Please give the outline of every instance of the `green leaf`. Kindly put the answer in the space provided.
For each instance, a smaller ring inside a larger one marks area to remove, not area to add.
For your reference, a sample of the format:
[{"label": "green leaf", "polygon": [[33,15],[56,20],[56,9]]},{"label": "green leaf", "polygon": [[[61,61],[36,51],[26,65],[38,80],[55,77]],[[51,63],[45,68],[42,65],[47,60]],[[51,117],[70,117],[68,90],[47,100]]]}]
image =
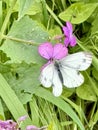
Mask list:
[{"label": "green leaf", "polygon": [[[92,34],[96,34],[94,33],[98,32],[98,13],[97,14],[93,22],[92,21],[91,33]],[[98,12],[98,8],[97,11]]]},{"label": "green leaf", "polygon": [[[17,97],[15,93],[11,88],[11,86],[9,86],[9,85],[1,74],[0,75],[0,95],[3,100],[11,113],[15,119],[16,120],[20,117],[26,115],[28,115],[22,104],[18,98]],[[24,126],[24,129],[27,125],[32,124],[30,119],[29,116],[26,120],[26,121],[23,122]]]},{"label": "green leaf", "polygon": [[91,87],[87,84],[86,84],[82,85],[82,86],[77,88],[76,91],[77,94],[81,99],[86,100],[93,101],[97,101],[97,98],[94,92]]},{"label": "green leaf", "polygon": [[71,21],[71,23],[76,24],[82,23],[83,22],[88,19],[93,12],[97,6],[97,3],[94,3],[90,4],[92,3],[87,4],[80,2],[82,3],[77,3],[73,4],[69,7],[63,12],[59,14],[59,16],[62,20],[67,21]]},{"label": "green leaf", "polygon": [[92,73],[93,77],[97,80],[98,80],[98,70],[97,72],[95,68],[93,68]]},{"label": "green leaf", "polygon": [[3,18],[3,13],[2,6],[3,8],[2,3],[4,2],[0,1],[0,29],[1,29]]},{"label": "green leaf", "polygon": [[31,100],[32,95],[38,87],[40,84],[39,80],[40,70],[40,66],[35,64],[31,64],[29,65],[25,63],[20,63],[22,64],[13,64],[9,66],[10,70],[4,73],[3,74],[5,78],[11,87],[12,87],[16,94],[23,104],[25,104],[29,101]]},{"label": "green leaf", "polygon": [[30,109],[31,113],[32,121],[34,125],[39,126],[39,109],[40,111],[38,104],[37,106],[37,102],[34,96],[33,97],[31,102],[30,100]]},{"label": "green leaf", "polygon": [[8,57],[7,56],[1,49],[0,52],[0,63],[4,63],[9,60],[11,59]]},{"label": "green leaf", "polygon": [[4,109],[2,104],[2,100],[0,98],[0,118],[1,120],[5,120]]},{"label": "green leaf", "polygon": [[64,89],[62,95],[62,96],[66,98],[66,97],[70,97],[75,91],[74,87],[73,89],[71,88],[72,89],[64,87]]},{"label": "green leaf", "polygon": [[76,114],[70,106],[70,105],[60,98],[58,96],[58,98],[53,96],[51,93],[43,88],[42,89],[41,87],[37,89],[35,93],[35,95],[36,95],[45,99],[46,100],[47,100],[52,103],[58,107],[66,113],[77,123],[81,130],[85,130],[85,129],[82,123]]},{"label": "green leaf", "polygon": [[[12,26],[8,34],[8,36],[21,39],[28,41],[32,41],[32,42],[37,44],[38,45],[43,42],[48,41],[48,34],[43,27],[39,25],[36,21],[34,21],[28,17],[25,17],[23,18],[19,21],[15,21]],[[37,46],[30,45],[22,43],[23,42],[18,42],[10,40],[7,39],[0,48],[2,50],[8,55],[6,56],[11,58],[12,59],[8,62],[11,63],[22,63],[20,62],[24,61],[28,63],[38,63],[42,62],[42,60],[39,55],[38,53]]]},{"label": "green leaf", "polygon": [[33,2],[33,0],[19,0],[19,16],[18,16],[20,20],[22,18],[29,9],[31,6]]}]

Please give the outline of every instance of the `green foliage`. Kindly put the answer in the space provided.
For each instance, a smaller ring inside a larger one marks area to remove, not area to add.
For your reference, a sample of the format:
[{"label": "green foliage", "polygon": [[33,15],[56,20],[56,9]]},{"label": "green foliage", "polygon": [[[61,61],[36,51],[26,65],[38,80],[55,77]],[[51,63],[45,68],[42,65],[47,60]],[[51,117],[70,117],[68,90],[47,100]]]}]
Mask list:
[{"label": "green foliage", "polygon": [[19,1],[19,14],[18,19],[21,19],[25,14],[28,10],[32,4],[34,2],[31,0],[21,0],[23,1]]},{"label": "green foliage", "polygon": [[87,21],[87,19],[93,12],[97,6],[96,2],[95,4],[92,4],[88,3],[90,4],[78,3],[74,3],[76,4],[72,4],[68,9],[63,12],[60,13],[59,16],[62,20],[67,21],[71,21],[71,23],[76,24],[78,24],[84,22],[86,19]]},{"label": "green foliage", "polygon": [[[84,128],[79,119],[79,117],[78,119],[76,115],[70,106],[68,105],[70,104],[68,104],[61,99],[59,98],[54,97],[51,93],[46,90],[42,88],[38,88],[40,89],[36,90],[35,94],[38,96],[43,98],[54,104],[59,107],[59,108],[65,112],[76,122],[77,122],[77,123],[81,129],[82,130],[84,130]],[[41,94],[42,93],[44,94]]]},{"label": "green foliage", "polygon": [[[21,103],[15,94],[15,93],[11,88],[2,75],[0,73],[0,94],[3,100],[6,104],[8,108],[12,114],[13,116],[16,120],[20,117],[24,115],[28,115],[27,114],[24,108],[23,107],[22,103]],[[28,121],[23,122],[25,123],[25,126],[30,123],[31,125],[31,121],[28,117]]]},{"label": "green foliage", "polygon": [[84,84],[86,85],[82,85],[81,87],[77,88],[76,92],[77,94],[81,99],[93,101],[97,101],[97,98],[95,94],[92,89],[91,87],[90,89],[90,85],[86,84],[88,85]]},{"label": "green foliage", "polygon": [[[22,19],[18,21],[15,21],[12,26],[7,36],[11,37],[20,38],[24,40],[31,41],[32,45],[28,45],[21,42],[21,43],[7,39],[1,47],[0,49],[4,51],[11,60],[8,62],[15,63],[13,62],[18,63],[22,63],[20,62],[24,61],[28,63],[36,63],[40,62],[40,57],[37,50],[37,45],[39,45],[39,44],[48,40],[48,33],[43,29],[45,28],[40,27],[36,21],[34,21],[28,17],[27,16]],[[36,46],[33,46],[33,43],[36,43]]]},{"label": "green foliage", "polygon": [[[29,115],[27,120],[23,122],[22,126],[23,130],[25,129],[26,125],[32,124],[39,127],[43,126],[47,126],[47,130],[97,130],[98,126],[98,77],[98,20],[98,4],[97,0],[71,0],[67,1],[63,0],[50,0],[52,1],[44,0],[1,0],[0,3],[0,66],[0,119],[13,119],[17,120],[21,116],[25,115]],[[69,21],[74,24],[73,26],[74,30],[74,34],[77,38],[77,46],[73,47],[74,48],[69,47],[69,53],[74,53],[80,51],[91,51],[93,55],[93,61],[91,67],[87,71],[83,73],[85,80],[84,84],[77,88],[72,89],[64,88],[63,91],[62,96],[57,98],[53,96],[51,89],[46,89],[41,86],[39,80],[40,71],[43,64],[45,64],[47,61],[40,57],[38,53],[38,47],[41,43],[49,41],[54,44],[58,42],[64,42],[55,38],[58,36],[63,36],[61,26],[65,25],[65,21]]]}]

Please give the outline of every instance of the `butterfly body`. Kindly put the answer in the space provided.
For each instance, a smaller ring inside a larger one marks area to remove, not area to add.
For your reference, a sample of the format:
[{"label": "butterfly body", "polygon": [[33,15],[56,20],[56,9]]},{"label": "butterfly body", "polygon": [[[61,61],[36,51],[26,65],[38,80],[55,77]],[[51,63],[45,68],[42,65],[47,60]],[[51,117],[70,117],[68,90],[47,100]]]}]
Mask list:
[{"label": "butterfly body", "polygon": [[56,69],[60,79],[63,85],[63,78],[60,68],[61,68],[59,63],[56,61],[54,65]]}]

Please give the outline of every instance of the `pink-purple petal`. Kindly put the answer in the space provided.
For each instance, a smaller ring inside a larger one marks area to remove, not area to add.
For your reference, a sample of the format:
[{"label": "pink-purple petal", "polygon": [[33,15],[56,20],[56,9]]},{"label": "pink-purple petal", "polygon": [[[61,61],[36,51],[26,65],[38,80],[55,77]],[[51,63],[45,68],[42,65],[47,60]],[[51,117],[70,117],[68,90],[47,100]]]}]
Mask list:
[{"label": "pink-purple petal", "polygon": [[54,45],[53,58],[58,60],[63,58],[64,57],[68,54],[68,50],[63,44],[59,43]]},{"label": "pink-purple petal", "polygon": [[67,21],[66,24],[67,27],[71,34],[73,32],[73,28],[71,23]]},{"label": "pink-purple petal", "polygon": [[28,125],[30,126],[27,126],[26,130],[41,130],[37,127],[32,125]]},{"label": "pink-purple petal", "polygon": [[44,58],[49,60],[52,56],[53,54],[53,47],[51,43],[47,42],[45,43],[43,43],[39,45],[38,50],[39,54]]},{"label": "pink-purple petal", "polygon": [[62,29],[64,33],[65,36],[69,37],[70,35],[70,30],[65,26],[63,26]]},{"label": "pink-purple petal", "polygon": [[28,116],[26,115],[22,116],[17,120],[20,122],[26,120],[27,117],[28,119]]},{"label": "pink-purple petal", "polygon": [[70,42],[70,40],[67,36],[64,40],[64,43],[67,48]]},{"label": "pink-purple petal", "polygon": [[72,36],[70,40],[70,46],[74,47],[76,44],[76,37],[74,36]]}]

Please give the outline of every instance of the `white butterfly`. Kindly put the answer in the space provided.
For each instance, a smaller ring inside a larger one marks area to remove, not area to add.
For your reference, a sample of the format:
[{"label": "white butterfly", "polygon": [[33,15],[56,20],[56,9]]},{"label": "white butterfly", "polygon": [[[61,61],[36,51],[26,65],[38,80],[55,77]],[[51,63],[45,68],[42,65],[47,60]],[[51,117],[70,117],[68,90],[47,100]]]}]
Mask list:
[{"label": "white butterfly", "polygon": [[80,86],[84,81],[84,77],[83,76],[79,71],[81,71],[85,70],[91,65],[92,59],[92,54],[88,52],[80,52],[76,53],[68,55],[62,59],[58,60],[55,61],[48,65],[41,71],[40,80],[41,84],[45,87],[47,87],[47,88],[52,86],[53,88],[53,94],[56,96],[60,96],[62,92],[62,86],[64,85],[65,87],[72,88]]}]

